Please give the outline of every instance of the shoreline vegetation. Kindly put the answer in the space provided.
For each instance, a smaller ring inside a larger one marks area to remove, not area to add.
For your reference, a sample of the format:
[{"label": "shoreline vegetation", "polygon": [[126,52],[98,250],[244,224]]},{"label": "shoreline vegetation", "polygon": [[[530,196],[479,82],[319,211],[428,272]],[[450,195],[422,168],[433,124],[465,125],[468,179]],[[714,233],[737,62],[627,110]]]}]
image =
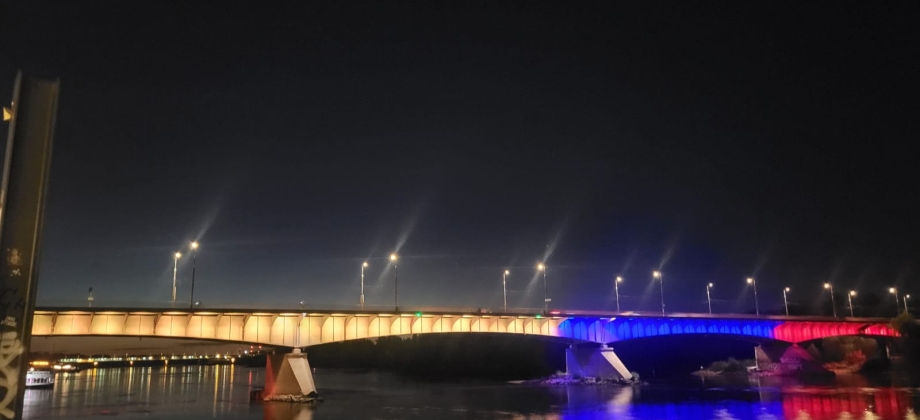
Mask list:
[{"label": "shoreline vegetation", "polygon": [[[920,371],[920,323],[908,313],[903,313],[891,321],[891,326],[900,332],[901,339],[882,345],[875,338],[857,336],[831,337],[811,343],[806,349],[794,344],[783,352],[781,356],[772,358],[760,346],[755,353],[757,359],[743,360],[729,359],[712,363],[709,367],[703,367],[691,373],[702,378],[737,375],[762,376],[831,376],[884,371],[893,368],[915,372]],[[779,359],[778,363],[771,361]]]},{"label": "shoreline vegetation", "polygon": [[700,370],[690,373],[693,375],[703,377],[714,377],[724,375],[749,375],[756,364],[753,359],[738,360],[734,358],[728,358],[730,359],[713,362],[710,366],[705,368],[701,366]]}]

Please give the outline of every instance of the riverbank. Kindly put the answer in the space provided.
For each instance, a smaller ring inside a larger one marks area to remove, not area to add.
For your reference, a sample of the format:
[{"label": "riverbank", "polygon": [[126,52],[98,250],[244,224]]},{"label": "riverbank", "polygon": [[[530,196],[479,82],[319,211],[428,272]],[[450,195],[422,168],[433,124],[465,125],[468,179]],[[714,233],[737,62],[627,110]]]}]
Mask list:
[{"label": "riverbank", "polygon": [[556,374],[548,377],[537,379],[522,381],[513,381],[510,383],[516,383],[532,385],[588,385],[611,386],[630,386],[644,385],[648,384],[637,379],[630,380],[624,379],[603,378],[593,377],[575,377],[560,373]]}]

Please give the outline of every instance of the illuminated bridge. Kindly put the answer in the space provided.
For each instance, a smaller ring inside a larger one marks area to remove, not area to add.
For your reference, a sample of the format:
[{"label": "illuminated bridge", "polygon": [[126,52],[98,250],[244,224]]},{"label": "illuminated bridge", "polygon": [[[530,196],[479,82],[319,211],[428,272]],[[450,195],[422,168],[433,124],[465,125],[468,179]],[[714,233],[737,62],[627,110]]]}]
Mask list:
[{"label": "illuminated bridge", "polygon": [[500,314],[457,311],[424,312],[406,312],[316,311],[300,312],[272,310],[198,310],[59,308],[37,308],[34,315],[32,334],[36,336],[110,336],[179,338],[241,342],[286,347],[303,347],[349,340],[431,333],[497,333],[547,336],[579,342],[612,343],[639,338],[685,334],[715,334],[745,337],[758,341],[775,341],[795,343],[828,337],[852,335],[894,337],[899,334],[889,326],[886,319],[870,318],[846,318],[687,314],[674,313],[666,316],[628,312],[622,313],[570,312],[545,316],[519,313]]}]

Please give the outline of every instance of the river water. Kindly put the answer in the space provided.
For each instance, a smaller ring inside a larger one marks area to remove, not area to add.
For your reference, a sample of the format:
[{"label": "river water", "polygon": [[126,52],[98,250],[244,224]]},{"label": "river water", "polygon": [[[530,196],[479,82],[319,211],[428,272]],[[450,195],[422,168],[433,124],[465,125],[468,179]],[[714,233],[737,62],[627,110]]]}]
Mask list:
[{"label": "river water", "polygon": [[644,387],[630,388],[579,385],[549,386],[481,382],[422,382],[380,372],[352,372],[337,370],[319,370],[314,376],[324,402],[314,407],[279,403],[250,403],[249,391],[263,385],[264,369],[225,365],[213,366],[118,368],[94,369],[77,373],[58,374],[55,388],[47,390],[27,390],[25,399],[24,419],[96,419],[105,418],[138,419],[262,419],[266,420],[359,419],[793,419],[854,419],[915,420],[914,407],[920,404],[920,389],[906,380],[888,377],[872,380],[859,376],[842,377],[818,384],[805,384],[796,381],[769,379],[741,379],[734,382],[708,382],[692,378],[653,381]]}]

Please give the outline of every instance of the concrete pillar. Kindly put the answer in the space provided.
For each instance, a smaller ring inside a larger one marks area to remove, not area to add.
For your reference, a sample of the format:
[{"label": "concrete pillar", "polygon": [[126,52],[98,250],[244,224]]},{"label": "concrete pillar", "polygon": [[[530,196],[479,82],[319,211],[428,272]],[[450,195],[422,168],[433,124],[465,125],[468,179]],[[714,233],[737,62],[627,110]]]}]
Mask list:
[{"label": "concrete pillar", "polygon": [[595,377],[609,379],[632,379],[632,375],[629,371],[616,355],[613,349],[603,344],[598,348],[580,348],[572,346],[566,349],[566,363],[567,375],[575,377]]},{"label": "concrete pillar", "polygon": [[295,348],[292,353],[285,354],[281,357],[268,356],[266,367],[266,377],[265,392],[271,395],[309,395],[316,392],[316,388],[312,375],[312,370],[308,362],[306,354]]}]

